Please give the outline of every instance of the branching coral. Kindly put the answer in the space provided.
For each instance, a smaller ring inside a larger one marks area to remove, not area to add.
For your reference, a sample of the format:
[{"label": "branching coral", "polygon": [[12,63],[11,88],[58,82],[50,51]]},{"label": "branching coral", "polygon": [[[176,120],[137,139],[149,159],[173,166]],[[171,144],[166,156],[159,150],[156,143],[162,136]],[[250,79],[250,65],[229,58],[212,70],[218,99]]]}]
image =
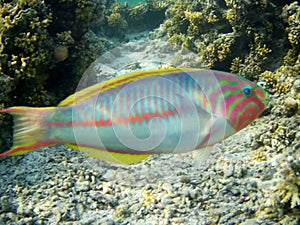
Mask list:
[{"label": "branching coral", "polygon": [[[278,161],[277,171],[274,175],[274,179],[271,183],[263,184],[265,191],[270,192],[271,197],[268,202],[264,205],[262,205],[262,208],[266,207],[269,209],[270,215],[274,217],[276,212],[280,215],[284,214],[285,205],[289,205],[289,210],[300,206],[300,176],[299,172],[300,166],[300,161],[291,156],[287,156],[285,160]],[[260,210],[257,212],[257,216],[261,216],[265,217],[266,215],[265,210]]]},{"label": "branching coral", "polygon": [[237,74],[241,74],[241,65],[242,61],[239,57],[235,57],[232,61],[231,64],[230,71]]},{"label": "branching coral", "polygon": [[[282,120],[276,120],[272,121],[261,130],[261,136],[259,136],[259,141],[263,143],[264,146],[254,152],[265,153],[266,160],[263,164],[269,168],[264,173],[271,174],[270,178],[266,180],[261,180],[259,185],[265,195],[261,200],[261,205],[255,216],[261,219],[270,218],[276,219],[276,221],[285,224],[285,221],[298,221],[299,217],[300,195],[300,161],[299,146],[300,134],[298,130],[300,122],[299,117],[295,116],[290,118],[286,118]],[[290,99],[291,103],[287,102],[288,104],[292,104],[293,108],[296,102]],[[279,111],[283,111],[284,105]],[[256,153],[253,155],[257,157]]]},{"label": "branching coral", "polygon": [[[254,2],[246,1],[225,1],[226,5],[217,3],[214,1],[210,2],[202,1],[185,2],[173,0],[174,4],[166,11],[167,19],[164,24],[164,28],[170,40],[179,39],[174,37],[180,35],[181,39],[190,38],[195,43],[190,46],[196,46],[207,67],[230,67],[231,61],[238,56],[245,65],[240,72],[247,72],[246,76],[254,73],[253,77],[257,77],[263,70],[264,64],[269,54],[274,51],[266,43],[273,31],[271,23],[268,21],[273,19],[269,12],[273,11],[273,6],[265,1]],[[260,17],[254,16],[255,11]],[[203,44],[208,47],[203,49]]]},{"label": "branching coral", "polygon": [[[282,79],[299,74],[299,67],[296,62],[299,54],[298,46],[299,38],[299,7],[296,2],[286,6],[277,2],[263,0],[259,1],[246,1],[226,0],[224,5],[216,1],[186,1],[172,0],[172,5],[167,9],[166,14],[167,18],[162,27],[171,42],[181,45],[188,40],[190,44],[186,45],[192,50],[198,52],[203,62],[204,66],[215,68],[229,69],[246,77],[253,80],[259,80],[262,78],[268,85],[269,91],[277,93],[289,93],[291,84],[287,83],[282,85]],[[282,72],[278,65],[284,61],[289,63],[285,68],[286,73]],[[289,42],[291,49],[286,48]],[[288,81],[293,83],[293,79]],[[275,71],[270,73],[266,71]]]},{"label": "branching coral", "polygon": [[207,47],[204,51],[200,53],[202,57],[201,56],[202,61],[204,61],[208,67],[213,67],[217,62],[221,62],[225,60],[230,53],[235,40],[234,40],[233,36],[229,35],[225,36],[224,36],[216,40],[211,44],[207,46]]},{"label": "branching coral", "polygon": [[269,71],[265,71],[260,75],[265,82],[266,82],[269,87],[269,90],[273,93],[286,93],[290,90],[291,86],[289,83],[283,82],[279,82],[278,79],[281,74],[279,72],[275,73],[273,73]]}]

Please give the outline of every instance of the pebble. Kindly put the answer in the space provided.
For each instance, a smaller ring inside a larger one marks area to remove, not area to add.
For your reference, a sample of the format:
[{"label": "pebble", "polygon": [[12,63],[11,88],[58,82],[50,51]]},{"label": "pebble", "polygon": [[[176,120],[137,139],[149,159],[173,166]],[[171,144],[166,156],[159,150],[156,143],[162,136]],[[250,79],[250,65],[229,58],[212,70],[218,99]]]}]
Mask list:
[{"label": "pebble", "polygon": [[288,108],[295,109],[298,107],[298,103],[295,99],[291,97],[287,97],[284,101],[285,104]]},{"label": "pebble", "polygon": [[169,191],[169,192],[173,191],[173,187],[172,184],[168,183],[163,183],[162,186],[162,190]]},{"label": "pebble", "polygon": [[88,191],[90,188],[90,182],[88,181],[77,181],[75,185],[76,192],[77,191],[79,192],[84,191]]}]

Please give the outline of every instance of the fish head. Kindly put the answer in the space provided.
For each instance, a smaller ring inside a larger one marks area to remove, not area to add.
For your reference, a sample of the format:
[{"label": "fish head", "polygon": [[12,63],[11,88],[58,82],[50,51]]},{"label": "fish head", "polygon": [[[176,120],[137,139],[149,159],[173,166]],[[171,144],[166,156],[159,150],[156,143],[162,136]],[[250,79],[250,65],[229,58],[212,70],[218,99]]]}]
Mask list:
[{"label": "fish head", "polygon": [[261,115],[261,114],[268,105],[268,94],[261,86],[242,77],[231,74],[223,74],[222,79],[228,79],[229,82],[224,82],[224,84],[220,86],[223,97],[223,107],[226,107],[222,111],[224,116],[228,120],[232,127],[234,127],[235,131],[238,131],[245,127]]}]

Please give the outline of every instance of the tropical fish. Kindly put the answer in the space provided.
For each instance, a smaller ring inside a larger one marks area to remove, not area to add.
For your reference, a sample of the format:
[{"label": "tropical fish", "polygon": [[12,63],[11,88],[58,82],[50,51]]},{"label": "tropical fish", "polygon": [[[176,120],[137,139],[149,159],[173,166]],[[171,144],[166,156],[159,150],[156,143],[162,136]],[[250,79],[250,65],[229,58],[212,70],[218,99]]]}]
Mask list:
[{"label": "tropical fish", "polygon": [[48,107],[36,108],[19,106],[0,110],[3,113],[10,113],[14,118],[14,136],[12,148],[8,151],[0,154],[0,156],[10,156],[23,154],[42,147],[53,145],[64,144],[69,147],[87,153],[87,155],[111,162],[130,164],[141,161],[152,154],[179,153],[202,149],[204,152],[206,147],[211,146],[232,135],[246,126],[259,116],[267,105],[268,93],[257,85],[240,76],[224,72],[204,69],[190,68],[172,68],[155,70],[134,72],[91,86],[79,91],[65,99],[56,107]]}]

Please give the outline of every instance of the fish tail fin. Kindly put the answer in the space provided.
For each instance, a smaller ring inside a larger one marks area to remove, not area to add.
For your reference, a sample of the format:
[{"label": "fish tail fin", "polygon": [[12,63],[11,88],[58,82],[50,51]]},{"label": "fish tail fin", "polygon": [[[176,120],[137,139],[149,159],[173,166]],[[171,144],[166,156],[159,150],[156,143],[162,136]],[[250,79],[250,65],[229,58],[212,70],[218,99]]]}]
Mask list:
[{"label": "fish tail fin", "polygon": [[0,156],[11,156],[24,154],[36,149],[47,146],[55,144],[47,139],[49,131],[48,127],[43,125],[43,120],[45,116],[54,111],[55,107],[32,108],[30,107],[12,107],[10,108],[0,110],[0,113],[8,113],[12,115],[14,119],[13,138],[13,145],[9,151],[5,152],[0,154]]}]

